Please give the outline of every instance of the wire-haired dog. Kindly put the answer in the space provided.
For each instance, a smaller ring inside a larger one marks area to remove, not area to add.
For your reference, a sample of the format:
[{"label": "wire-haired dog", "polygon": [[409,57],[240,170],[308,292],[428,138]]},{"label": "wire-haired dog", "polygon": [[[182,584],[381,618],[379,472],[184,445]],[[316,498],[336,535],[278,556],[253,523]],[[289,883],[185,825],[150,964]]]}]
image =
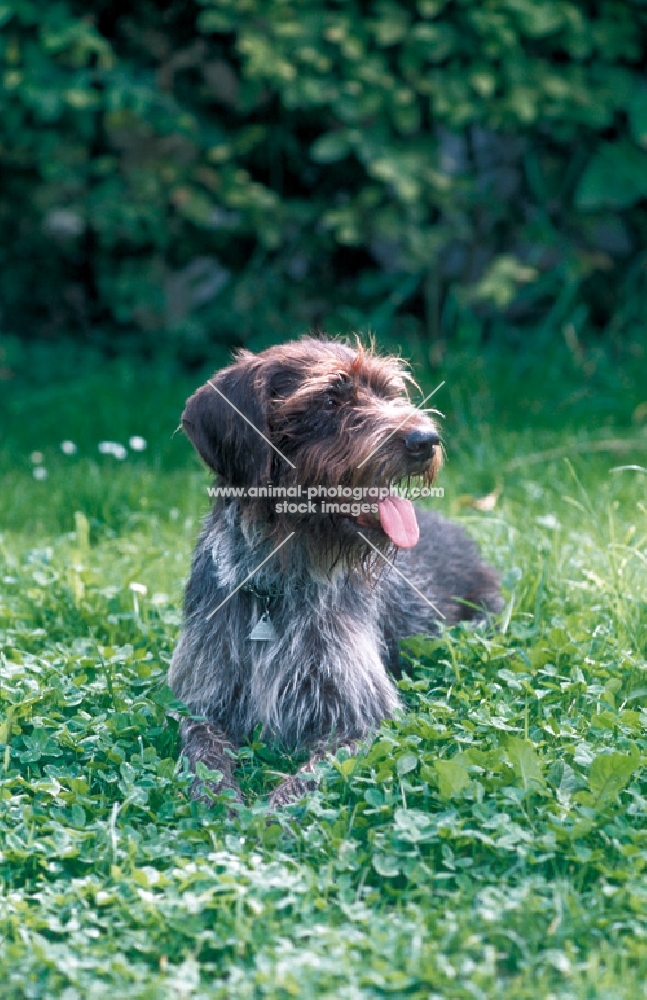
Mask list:
[{"label": "wire-haired dog", "polygon": [[[398,639],[432,631],[439,620],[478,619],[502,606],[496,573],[482,562],[476,545],[461,528],[397,495],[384,496],[390,486],[415,479],[431,483],[441,463],[439,436],[432,420],[408,400],[408,372],[400,360],[339,342],[306,338],[254,354],[244,351],[187,401],[182,427],[223,488],[197,542],[185,597],[184,628],[170,668],[169,685],[194,715],[182,725],[183,746],[193,769],[199,760],[224,776],[214,788],[235,787],[229,750],[241,744],[260,721],[264,733],[291,748],[305,746],[314,752],[309,764],[277,787],[271,801],[279,805],[303,794],[314,763],[327,750],[363,739],[400,705],[387,669],[398,674]],[[197,782],[193,794],[205,793]]]}]

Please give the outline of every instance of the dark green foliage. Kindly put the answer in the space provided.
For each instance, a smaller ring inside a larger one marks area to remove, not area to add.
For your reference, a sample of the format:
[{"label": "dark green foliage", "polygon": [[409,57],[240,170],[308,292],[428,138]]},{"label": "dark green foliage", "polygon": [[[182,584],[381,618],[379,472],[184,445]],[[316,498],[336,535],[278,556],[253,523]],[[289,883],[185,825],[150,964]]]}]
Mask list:
[{"label": "dark green foliage", "polygon": [[457,331],[477,339],[499,317],[520,330],[548,314],[551,328],[575,338],[588,323],[630,338],[642,322],[647,216],[647,85],[641,68],[647,57],[647,8],[643,2],[572,3],[567,0],[436,0],[326,3],[321,0],[216,0],[120,3],[6,0],[0,7],[0,321],[6,329],[54,334],[71,326],[86,337],[117,328],[148,343],[162,338],[176,342],[188,358],[204,356],[207,341],[244,342],[272,327],[276,336],[323,324],[333,329],[359,325],[405,337],[421,335],[440,346]]}]

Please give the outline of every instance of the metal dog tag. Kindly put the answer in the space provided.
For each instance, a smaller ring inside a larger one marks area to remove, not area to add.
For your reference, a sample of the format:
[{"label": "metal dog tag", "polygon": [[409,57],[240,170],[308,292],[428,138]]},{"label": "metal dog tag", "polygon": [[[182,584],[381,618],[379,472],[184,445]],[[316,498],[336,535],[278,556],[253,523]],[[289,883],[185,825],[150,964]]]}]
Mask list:
[{"label": "metal dog tag", "polygon": [[249,638],[252,641],[272,641],[277,638],[277,634],[271,621],[268,609],[263,614],[250,633]]}]

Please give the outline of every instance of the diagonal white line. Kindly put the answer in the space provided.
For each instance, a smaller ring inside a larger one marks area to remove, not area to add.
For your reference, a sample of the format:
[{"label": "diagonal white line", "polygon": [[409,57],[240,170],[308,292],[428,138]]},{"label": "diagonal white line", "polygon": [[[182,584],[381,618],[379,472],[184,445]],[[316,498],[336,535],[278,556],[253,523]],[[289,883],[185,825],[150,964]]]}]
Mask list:
[{"label": "diagonal white line", "polygon": [[230,405],[234,411],[246,421],[273,450],[293,468],[297,468],[296,467],[245,415],[215,386],[211,380],[207,380],[208,383],[216,393]]},{"label": "diagonal white line", "polygon": [[388,560],[376,546],[372,544],[361,531],[358,531],[359,536],[404,580],[443,620],[447,617],[419,590],[390,560]]},{"label": "diagonal white line", "polygon": [[[376,446],[373,450],[356,468],[359,469],[403,426],[414,416],[414,412],[412,412],[386,437]],[[445,383],[444,379],[440,384],[415,407],[415,410],[419,410]]]},{"label": "diagonal white line", "polygon": [[212,611],[207,616],[205,620],[208,620],[233,597],[236,592],[255,575],[262,566],[264,566],[295,533],[294,530],[282,541],[275,548],[261,563],[252,570],[249,574],[223,601]]}]

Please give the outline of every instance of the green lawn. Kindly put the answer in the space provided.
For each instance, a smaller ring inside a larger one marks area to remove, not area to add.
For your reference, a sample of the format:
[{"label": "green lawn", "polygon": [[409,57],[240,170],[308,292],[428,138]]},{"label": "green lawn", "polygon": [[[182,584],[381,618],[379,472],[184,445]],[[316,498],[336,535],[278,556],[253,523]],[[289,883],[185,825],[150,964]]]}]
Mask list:
[{"label": "green lawn", "polygon": [[[1,385],[0,514],[0,994],[4,1000],[183,1000],[187,998],[497,998],[647,999],[647,474],[647,397],[641,363],[620,368],[602,355],[541,361],[456,358],[439,376],[448,382],[438,397],[450,459],[440,479],[447,495],[434,506],[463,522],[504,576],[507,606],[497,633],[454,629],[438,640],[410,643],[411,673],[401,684],[408,714],[386,725],[360,756],[321,766],[319,790],[279,815],[268,814],[265,797],[283,772],[298,766],[256,740],[239,754],[246,805],[232,815],[223,797],[210,808],[189,801],[165,675],[178,630],[182,586],[200,519],[207,508],[207,476],[176,427],[184,398],[199,380],[145,364],[135,376],[125,363],[74,362],[73,370],[46,352]],[[121,460],[96,448],[102,440],[126,443],[133,434],[145,437],[148,447]],[[497,505],[487,513],[472,507],[470,498],[500,491]],[[64,439],[77,444],[75,455],[60,451]]]}]

